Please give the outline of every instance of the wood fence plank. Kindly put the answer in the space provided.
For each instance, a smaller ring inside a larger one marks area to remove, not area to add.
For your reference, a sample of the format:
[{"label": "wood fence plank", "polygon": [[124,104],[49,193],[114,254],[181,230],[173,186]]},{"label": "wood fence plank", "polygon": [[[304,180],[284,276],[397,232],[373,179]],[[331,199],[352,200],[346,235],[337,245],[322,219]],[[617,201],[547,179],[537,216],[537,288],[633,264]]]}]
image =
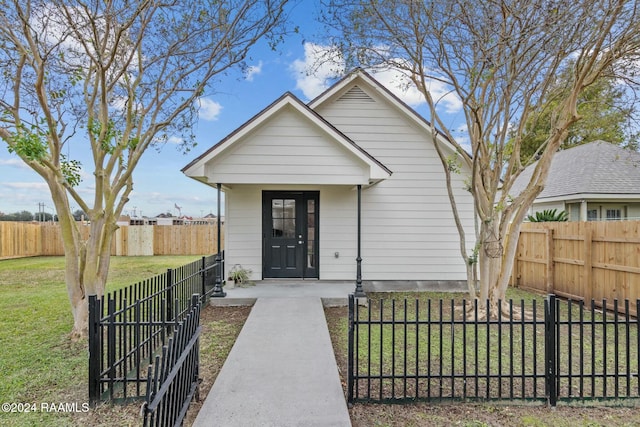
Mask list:
[{"label": "wood fence plank", "polygon": [[554,283],[554,253],[555,255],[554,246],[554,229],[547,229],[545,234],[546,244],[546,285],[547,293],[553,293]]}]

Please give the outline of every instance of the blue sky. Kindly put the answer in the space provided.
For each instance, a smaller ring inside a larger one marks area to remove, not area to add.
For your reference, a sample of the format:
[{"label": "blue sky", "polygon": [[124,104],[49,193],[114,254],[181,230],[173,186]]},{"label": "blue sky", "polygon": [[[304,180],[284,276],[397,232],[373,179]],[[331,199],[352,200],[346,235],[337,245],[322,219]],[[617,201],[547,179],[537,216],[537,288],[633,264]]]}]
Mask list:
[{"label": "blue sky", "polygon": [[[203,184],[186,177],[181,171],[184,166],[252,117],[288,90],[305,102],[310,100],[331,85],[337,76],[327,66],[309,74],[310,67],[324,42],[317,37],[322,32],[320,26],[314,22],[316,14],[316,2],[304,0],[293,9],[292,20],[300,29],[300,33],[289,36],[277,51],[273,51],[263,44],[256,46],[247,62],[249,69],[243,76],[240,72],[227,76],[214,87],[216,93],[205,97],[201,103],[200,116],[195,128],[198,145],[185,155],[177,149],[177,145],[169,143],[159,150],[149,148],[134,172],[134,190],[123,212],[134,216],[153,216],[167,212],[178,214],[176,205],[180,207],[183,215],[198,217],[217,210],[215,190]],[[6,144],[0,145],[0,212],[9,213],[25,210],[32,212],[38,211],[38,203],[44,203],[46,212],[53,213],[53,205],[46,185],[43,180],[6,149]],[[402,92],[398,87],[401,83],[396,72],[384,72],[373,76],[419,112],[425,115],[426,109],[420,95],[414,90]],[[458,128],[456,124],[462,116],[459,103],[452,98],[442,104],[451,119],[452,128]],[[77,189],[84,194],[90,193],[92,181],[89,170],[82,172],[86,177]],[[464,138],[464,126],[457,134]],[[434,86],[433,91],[442,90]]]}]

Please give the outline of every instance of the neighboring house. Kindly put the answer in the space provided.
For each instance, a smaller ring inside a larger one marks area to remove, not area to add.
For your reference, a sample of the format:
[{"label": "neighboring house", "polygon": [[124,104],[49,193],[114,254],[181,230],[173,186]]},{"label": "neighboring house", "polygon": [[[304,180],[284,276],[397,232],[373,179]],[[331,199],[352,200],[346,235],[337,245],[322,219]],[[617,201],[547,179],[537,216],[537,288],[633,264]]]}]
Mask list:
[{"label": "neighboring house", "polygon": [[119,226],[127,226],[150,225],[154,225],[151,218],[143,217],[131,217],[128,215],[121,215],[116,224]]},{"label": "neighboring house", "polygon": [[[544,189],[534,202],[530,214],[549,209],[566,210],[570,221],[583,221],[640,219],[640,153],[600,140],[560,151],[554,155]],[[530,179],[535,163],[528,167],[515,182],[511,194],[519,194]]]},{"label": "neighboring house", "polygon": [[[200,225],[217,224],[217,218],[211,214],[201,218],[193,218],[184,216],[180,217],[176,217],[171,214],[159,214],[158,216],[150,218],[148,217],[131,217],[127,215],[122,215],[116,223],[119,226],[153,225],[164,226],[187,225]],[[224,224],[224,217],[221,218],[221,223]]]},{"label": "neighboring house", "polygon": [[121,215],[117,221],[116,220],[116,225],[119,226],[126,226],[130,225],[131,218],[127,215]]},{"label": "neighboring house", "polygon": [[[182,171],[188,176],[225,192],[225,257],[227,269],[237,264],[253,271],[253,280],[288,277],[333,280],[355,280],[359,221],[361,225],[362,280],[462,281],[466,279],[466,269],[459,250],[459,239],[447,193],[443,168],[434,147],[429,124],[367,73],[357,69],[307,105],[288,92],[185,167]],[[469,172],[464,169],[453,177],[453,187],[468,237],[473,240],[473,202],[470,194],[464,190],[464,181]],[[455,152],[448,142],[439,137],[438,142],[448,155],[453,156]]]}]

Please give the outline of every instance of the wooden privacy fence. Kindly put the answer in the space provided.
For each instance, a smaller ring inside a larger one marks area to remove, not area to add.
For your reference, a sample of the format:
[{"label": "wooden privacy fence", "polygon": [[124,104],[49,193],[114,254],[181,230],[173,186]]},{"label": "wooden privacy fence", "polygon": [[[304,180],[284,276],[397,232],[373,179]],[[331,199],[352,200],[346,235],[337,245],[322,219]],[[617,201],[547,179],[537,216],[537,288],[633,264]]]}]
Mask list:
[{"label": "wooden privacy fence", "polygon": [[568,222],[526,223],[522,225],[512,276],[512,285],[579,300],[636,300],[640,298],[640,221],[615,221],[613,222]]},{"label": "wooden privacy fence", "polygon": [[[120,227],[114,235],[111,250],[111,255],[122,256],[159,255],[199,255],[217,252],[217,223],[202,225],[171,225],[167,226],[149,225]],[[36,256],[64,256],[64,251],[59,224],[49,223],[0,222],[0,259]],[[88,237],[90,230],[90,225],[78,225],[84,238]],[[221,248],[225,247],[222,241]]]}]

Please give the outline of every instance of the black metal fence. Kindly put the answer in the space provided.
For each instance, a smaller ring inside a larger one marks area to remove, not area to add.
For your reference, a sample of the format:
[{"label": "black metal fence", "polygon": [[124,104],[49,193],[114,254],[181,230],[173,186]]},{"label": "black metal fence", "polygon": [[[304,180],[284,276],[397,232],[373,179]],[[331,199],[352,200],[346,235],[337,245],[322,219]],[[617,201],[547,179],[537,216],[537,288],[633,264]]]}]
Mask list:
[{"label": "black metal fence", "polygon": [[106,295],[101,299],[89,296],[89,399],[91,404],[96,404],[99,400],[141,398],[146,396],[147,368],[172,335],[175,328],[190,313],[192,294],[199,294],[199,304],[204,304],[213,293],[215,281],[224,269],[224,251],[174,269],[169,269],[164,273]]},{"label": "black metal fence", "polygon": [[191,401],[198,391],[199,377],[199,339],[201,332],[199,321],[200,312],[199,295],[194,295],[192,299],[192,306],[185,318],[175,329],[172,337],[162,349],[162,355],[156,355],[154,364],[148,368],[147,383],[147,395],[143,410],[144,414],[143,426],[174,426],[181,425],[187,412]]},{"label": "black metal fence", "polygon": [[[640,335],[640,320],[629,316],[629,301],[613,301],[610,311],[599,310],[593,300],[589,305],[574,301],[562,301],[550,294],[541,308],[536,302],[505,303],[507,315],[501,314],[495,319],[485,316],[477,301],[426,301],[390,300],[370,301],[363,307],[356,304],[352,295],[349,299],[348,401],[457,400],[544,400],[554,407],[559,399],[615,399],[640,396]],[[636,310],[640,309],[639,300],[634,303]],[[607,301],[603,301],[602,307],[607,307]]]}]

